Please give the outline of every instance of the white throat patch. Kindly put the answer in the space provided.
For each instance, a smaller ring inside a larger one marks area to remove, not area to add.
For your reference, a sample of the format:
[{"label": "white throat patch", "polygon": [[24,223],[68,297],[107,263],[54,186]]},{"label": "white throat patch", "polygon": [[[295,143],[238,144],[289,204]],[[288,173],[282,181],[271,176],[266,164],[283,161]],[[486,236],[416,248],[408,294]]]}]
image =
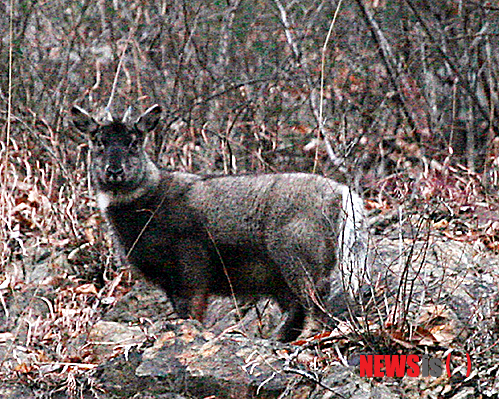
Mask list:
[{"label": "white throat patch", "polygon": [[147,157],[145,163],[146,173],[145,171],[146,180],[133,191],[118,193],[99,190],[96,195],[97,203],[101,211],[103,214],[110,205],[119,204],[124,204],[132,202],[138,199],[156,189],[161,179],[161,173],[154,163]]}]

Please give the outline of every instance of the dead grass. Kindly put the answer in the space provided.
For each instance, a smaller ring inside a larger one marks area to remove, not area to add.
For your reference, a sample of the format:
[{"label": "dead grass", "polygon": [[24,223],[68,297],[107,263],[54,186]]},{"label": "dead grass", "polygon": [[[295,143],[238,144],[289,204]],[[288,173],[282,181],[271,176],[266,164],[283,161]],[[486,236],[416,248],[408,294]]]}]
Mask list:
[{"label": "dead grass", "polygon": [[[434,123],[434,136],[414,139],[419,134],[400,111],[385,70],[362,26],[353,32],[348,29],[361,19],[351,10],[341,14],[324,72],[326,107],[319,110],[326,120],[318,124],[319,107],[315,92],[320,76],[317,60],[333,8],[315,3],[297,13],[280,6],[280,18],[292,21],[287,26],[261,2],[245,2],[245,8],[233,11],[214,5],[173,3],[169,8],[154,1],[148,7],[137,1],[125,3],[117,1],[109,11],[89,3],[57,4],[19,10],[10,5],[11,17],[10,42],[7,53],[0,48],[9,83],[0,93],[0,122],[3,127],[0,147],[0,327],[0,379],[54,391],[64,391],[73,398],[93,383],[88,376],[102,361],[86,340],[94,323],[130,289],[134,276],[116,265],[87,178],[87,142],[68,126],[65,114],[73,103],[83,103],[96,112],[106,104],[116,75],[115,111],[134,105],[137,110],[158,101],[167,109],[162,130],[150,138],[151,151],[160,164],[170,169],[200,172],[312,171],[334,175],[338,165],[317,138],[327,135],[339,155],[349,155],[344,164],[347,178],[353,181],[358,170],[377,232],[400,239],[404,247],[395,257],[400,274],[394,303],[377,303],[374,325],[367,329],[366,317],[339,331],[350,336],[350,342],[338,341],[346,348],[394,351],[406,349],[444,346],[437,333],[445,329],[448,318],[442,308],[415,306],[412,280],[426,278],[424,267],[432,242],[442,239],[471,244],[476,251],[488,254],[499,252],[498,204],[493,191],[496,181],[460,165],[464,159],[450,156],[445,122]],[[397,136],[396,152],[388,154],[395,167],[378,174],[375,168],[386,159],[381,143],[388,136]],[[485,157],[486,172],[496,177],[497,159],[492,150]],[[132,31],[129,47],[119,77],[114,73],[126,39]],[[410,55],[409,60],[419,59],[420,42],[413,49],[390,38]],[[461,346],[483,358],[490,348],[478,345]],[[217,51],[226,38],[232,38],[232,49],[225,56]],[[432,120],[449,121],[446,111],[453,104],[446,104]],[[423,96],[417,87],[406,87],[419,101]],[[302,60],[295,60],[292,46],[301,48]],[[486,18],[472,10],[461,18]],[[412,82],[424,81],[415,67]],[[487,68],[493,78],[494,60],[488,59]],[[473,335],[473,343],[480,342],[487,333]],[[448,88],[443,83],[439,97],[445,99]],[[469,33],[470,41],[487,36]],[[424,242],[421,249],[405,240]],[[476,311],[476,319],[491,317]],[[449,278],[444,272],[438,282]],[[475,120],[475,128],[485,120]],[[437,161],[421,156],[423,152]]]}]

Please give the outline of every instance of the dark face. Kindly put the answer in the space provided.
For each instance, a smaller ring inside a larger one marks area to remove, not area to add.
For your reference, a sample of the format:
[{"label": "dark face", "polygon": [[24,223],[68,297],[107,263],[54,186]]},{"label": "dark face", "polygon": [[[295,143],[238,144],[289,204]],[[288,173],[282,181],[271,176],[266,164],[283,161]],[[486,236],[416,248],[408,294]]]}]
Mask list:
[{"label": "dark face", "polygon": [[149,159],[142,147],[144,139],[146,133],[154,129],[158,122],[161,114],[161,109],[157,104],[149,108],[131,127],[121,122],[112,122],[108,124],[102,125],[97,122],[84,110],[76,106],[71,109],[74,126],[89,137],[92,143],[92,175],[93,183],[98,190],[121,192],[132,191],[141,185],[147,176]]},{"label": "dark face", "polygon": [[93,183],[100,189],[107,191],[124,191],[133,190],[139,186],[143,181],[146,170],[145,164],[146,160],[145,155],[142,149],[143,137],[141,133],[135,128],[129,128],[119,122],[115,122],[108,125],[100,126],[97,131],[91,134],[92,148],[92,173]]}]

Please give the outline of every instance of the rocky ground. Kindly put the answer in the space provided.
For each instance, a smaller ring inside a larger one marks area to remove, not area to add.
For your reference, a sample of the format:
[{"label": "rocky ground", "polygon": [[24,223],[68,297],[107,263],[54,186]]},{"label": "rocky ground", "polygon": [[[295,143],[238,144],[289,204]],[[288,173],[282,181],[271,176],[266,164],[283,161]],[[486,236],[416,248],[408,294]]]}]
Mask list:
[{"label": "rocky ground", "polygon": [[[477,246],[447,238],[438,232],[420,240],[374,237],[371,246],[375,272],[372,290],[375,295],[359,313],[365,317],[355,318],[346,314],[339,318],[336,329],[321,329],[312,322],[301,340],[287,346],[272,339],[272,331],[280,323],[280,311],[271,303],[263,300],[256,306],[240,304],[236,309],[230,299],[213,299],[204,325],[191,321],[175,320],[167,299],[161,291],[141,280],[125,289],[123,274],[112,290],[98,292],[93,284],[73,285],[61,279],[62,271],[70,265],[66,255],[34,262],[26,271],[26,282],[11,290],[2,289],[2,324],[8,327],[0,333],[0,356],[2,368],[10,372],[0,385],[0,398],[30,397],[141,398],[399,398],[459,398],[496,397],[499,390],[496,312],[499,257]],[[444,372],[440,377],[369,378],[360,376],[359,358],[361,354],[415,354],[424,355],[445,360],[451,354],[451,379]],[[466,353],[471,358],[471,374],[466,376]],[[65,361],[54,361],[62,353]]]}]

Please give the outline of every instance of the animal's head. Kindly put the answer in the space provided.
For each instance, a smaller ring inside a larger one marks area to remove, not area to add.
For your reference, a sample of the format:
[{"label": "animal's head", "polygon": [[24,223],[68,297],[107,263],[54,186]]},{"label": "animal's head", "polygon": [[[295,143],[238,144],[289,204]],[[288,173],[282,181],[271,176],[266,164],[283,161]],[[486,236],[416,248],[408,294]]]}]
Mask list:
[{"label": "animal's head", "polygon": [[92,175],[93,183],[99,191],[121,195],[131,194],[140,188],[150,184],[151,175],[157,175],[157,169],[148,157],[143,147],[145,135],[156,127],[161,114],[161,108],[158,104],[150,108],[131,125],[123,122],[114,121],[104,124],[99,123],[80,107],[74,106],[71,110],[73,123],[76,128],[88,136],[91,142],[92,166]]}]

